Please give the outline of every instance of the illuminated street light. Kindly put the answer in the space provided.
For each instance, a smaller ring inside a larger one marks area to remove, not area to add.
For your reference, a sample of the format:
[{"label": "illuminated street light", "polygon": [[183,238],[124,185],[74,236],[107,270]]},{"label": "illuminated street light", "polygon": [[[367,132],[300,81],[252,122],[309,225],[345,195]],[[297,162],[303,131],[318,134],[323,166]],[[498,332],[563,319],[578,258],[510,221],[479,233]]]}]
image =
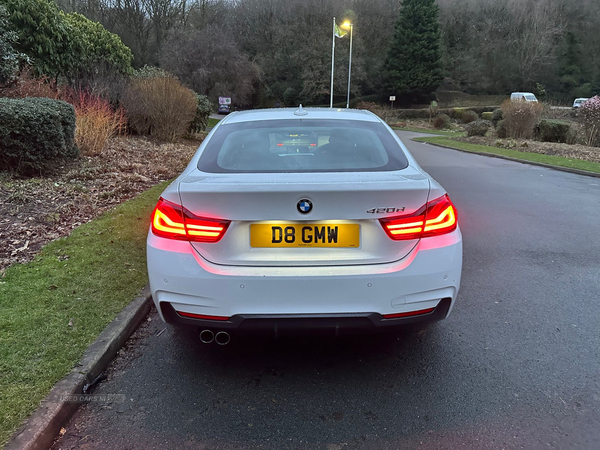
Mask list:
[{"label": "illuminated street light", "polygon": [[342,27],[347,29],[348,27],[350,30],[350,41],[349,62],[348,84],[347,99],[347,106],[345,107],[349,108],[350,93],[351,73],[352,51],[353,24],[351,22],[347,21],[345,21],[342,25]]}]

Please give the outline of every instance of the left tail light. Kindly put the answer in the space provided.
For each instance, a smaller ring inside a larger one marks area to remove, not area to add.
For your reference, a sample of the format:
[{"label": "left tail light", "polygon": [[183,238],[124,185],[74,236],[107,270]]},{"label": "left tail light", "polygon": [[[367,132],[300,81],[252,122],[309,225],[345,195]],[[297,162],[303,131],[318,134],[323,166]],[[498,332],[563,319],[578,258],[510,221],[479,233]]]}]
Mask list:
[{"label": "left tail light", "polygon": [[385,219],[380,219],[380,222],[390,238],[394,240],[409,240],[440,235],[452,232],[457,228],[457,218],[455,208],[447,194],[434,200],[430,201],[416,212],[410,215]]},{"label": "left tail light", "polygon": [[152,215],[152,232],[157,236],[165,238],[197,242],[214,243],[219,241],[225,233],[231,221],[208,218],[198,217],[182,206],[166,200],[161,197]]}]

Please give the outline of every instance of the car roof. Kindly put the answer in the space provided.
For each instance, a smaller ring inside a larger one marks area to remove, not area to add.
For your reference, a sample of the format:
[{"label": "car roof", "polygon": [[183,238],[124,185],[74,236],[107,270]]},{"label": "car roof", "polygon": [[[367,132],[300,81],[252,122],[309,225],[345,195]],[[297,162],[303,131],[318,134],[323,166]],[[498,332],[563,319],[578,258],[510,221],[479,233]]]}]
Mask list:
[{"label": "car roof", "polygon": [[222,120],[223,124],[228,123],[234,123],[269,120],[302,119],[315,119],[322,120],[326,119],[351,120],[371,122],[380,122],[379,117],[369,111],[356,109],[334,108],[324,108],[312,107],[302,108],[305,114],[299,115],[293,114],[300,109],[296,107],[294,108],[282,108],[260,109],[234,112]]},{"label": "car roof", "polygon": [[510,95],[534,95],[533,93],[529,92],[514,92]]}]

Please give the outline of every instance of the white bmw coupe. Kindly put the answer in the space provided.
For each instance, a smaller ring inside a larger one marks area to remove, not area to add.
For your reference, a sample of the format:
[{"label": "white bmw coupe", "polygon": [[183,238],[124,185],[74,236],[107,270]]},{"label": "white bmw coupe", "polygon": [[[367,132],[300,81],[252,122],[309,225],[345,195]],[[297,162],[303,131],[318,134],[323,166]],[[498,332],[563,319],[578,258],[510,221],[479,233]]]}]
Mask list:
[{"label": "white bmw coupe", "polygon": [[200,146],[187,168],[163,193],[153,213],[147,241],[147,259],[152,298],[164,322],[199,327],[201,341],[227,344],[232,332],[265,331],[276,335],[289,331],[339,333],[384,330],[417,322],[432,322],[448,317],[459,291],[462,265],[462,240],[455,207],[444,189],[421,169],[396,134],[380,119],[368,111],[301,107],[297,109],[279,109],[236,112],[221,120]]}]

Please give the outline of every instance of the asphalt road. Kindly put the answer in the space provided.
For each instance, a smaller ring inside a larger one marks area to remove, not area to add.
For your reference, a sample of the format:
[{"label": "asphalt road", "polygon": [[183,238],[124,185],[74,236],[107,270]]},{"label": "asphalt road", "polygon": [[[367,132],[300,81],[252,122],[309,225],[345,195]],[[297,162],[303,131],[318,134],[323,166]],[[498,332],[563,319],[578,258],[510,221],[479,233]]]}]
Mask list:
[{"label": "asphalt road", "polygon": [[[164,448],[320,448],[329,450],[363,448],[522,448],[531,449],[600,448],[600,179],[587,177],[405,141],[422,166],[445,186],[457,207],[464,238],[464,266],[461,291],[451,318],[423,331],[342,339],[238,340],[225,347],[200,345],[194,334],[165,327],[154,312],[119,357],[94,393],[125,394],[125,402],[91,403],[81,408],[55,448],[143,449]],[[402,137],[414,136],[400,131]]]}]

